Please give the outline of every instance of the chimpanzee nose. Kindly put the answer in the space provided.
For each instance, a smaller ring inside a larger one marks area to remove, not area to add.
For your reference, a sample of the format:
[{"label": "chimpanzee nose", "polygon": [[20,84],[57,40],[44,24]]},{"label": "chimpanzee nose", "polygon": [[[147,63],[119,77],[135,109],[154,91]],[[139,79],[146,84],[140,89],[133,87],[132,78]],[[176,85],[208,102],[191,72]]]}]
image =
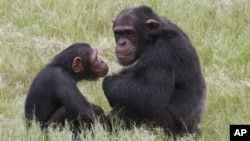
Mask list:
[{"label": "chimpanzee nose", "polygon": [[126,40],[124,39],[120,39],[117,44],[120,46],[124,46],[126,44]]}]

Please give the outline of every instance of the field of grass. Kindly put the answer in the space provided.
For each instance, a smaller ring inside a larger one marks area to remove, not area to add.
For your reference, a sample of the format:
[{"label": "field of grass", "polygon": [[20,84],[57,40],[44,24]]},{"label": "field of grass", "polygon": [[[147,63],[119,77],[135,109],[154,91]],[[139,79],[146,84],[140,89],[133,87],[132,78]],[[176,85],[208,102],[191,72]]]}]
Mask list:
[{"label": "field of grass", "polygon": [[[193,136],[188,136],[176,139],[182,141],[191,140],[214,141],[225,141],[229,140],[229,124],[250,124],[250,37],[250,0],[175,0],[125,0],[121,1],[105,0],[22,0],[1,0],[0,3],[0,141],[52,141],[57,140],[66,141],[71,140],[71,132],[67,129],[61,131],[56,131],[50,130],[47,135],[41,132],[37,126],[33,126],[31,130],[27,131],[25,126],[24,117],[24,102],[29,85],[34,77],[44,65],[50,62],[53,56],[63,49],[76,42],[86,42],[97,48],[100,54],[109,65],[111,74],[119,70],[120,66],[114,61],[114,41],[113,34],[111,29],[113,20],[120,10],[126,7],[137,6],[143,4],[150,6],[160,15],[164,16],[170,19],[182,28],[189,36],[197,50],[202,64],[202,69],[205,76],[208,87],[207,109],[202,122],[200,125],[201,135]],[[130,130],[121,130],[117,133],[109,134],[98,125],[94,127],[95,136],[87,131],[85,136],[81,136],[82,140],[111,141],[157,141],[166,140],[159,128],[152,132],[143,127]],[[110,108],[104,96],[101,85],[103,79],[100,79],[96,82],[80,82],[78,86],[88,100],[104,108],[105,112],[109,112]]]}]

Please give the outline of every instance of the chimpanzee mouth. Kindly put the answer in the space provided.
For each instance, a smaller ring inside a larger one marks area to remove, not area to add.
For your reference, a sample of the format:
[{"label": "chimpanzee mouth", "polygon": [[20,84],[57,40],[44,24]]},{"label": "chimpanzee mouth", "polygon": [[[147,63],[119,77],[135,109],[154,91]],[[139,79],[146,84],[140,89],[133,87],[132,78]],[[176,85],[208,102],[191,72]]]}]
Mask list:
[{"label": "chimpanzee mouth", "polygon": [[116,55],[117,59],[122,60],[126,60],[132,57],[131,56],[131,55],[126,56],[122,55],[124,56],[117,56]]},{"label": "chimpanzee mouth", "polygon": [[133,55],[129,55],[125,56],[123,55],[121,56],[117,55],[116,58],[118,61],[119,62],[123,64],[123,63],[127,64],[127,62],[131,62],[129,61],[133,60]]},{"label": "chimpanzee mouth", "polygon": [[116,55],[116,59],[118,62],[120,64],[124,66],[126,66],[132,64],[134,61],[134,56],[132,55],[126,55],[128,56],[120,55],[122,56]]},{"label": "chimpanzee mouth", "polygon": [[117,52],[116,57],[116,58],[120,60],[120,59],[123,60],[128,60],[126,59],[130,60],[128,59],[133,58],[133,54],[131,53],[125,54],[127,55],[122,54],[118,54]]}]

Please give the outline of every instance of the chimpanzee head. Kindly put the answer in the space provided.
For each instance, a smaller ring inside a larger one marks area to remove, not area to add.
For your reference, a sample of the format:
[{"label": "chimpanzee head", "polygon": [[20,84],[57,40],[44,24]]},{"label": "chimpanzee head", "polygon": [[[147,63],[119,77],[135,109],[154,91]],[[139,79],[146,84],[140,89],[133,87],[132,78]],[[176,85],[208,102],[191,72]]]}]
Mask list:
[{"label": "chimpanzee head", "polygon": [[149,33],[154,32],[154,30],[157,30],[160,26],[160,19],[149,7],[145,6],[141,6],[139,7],[131,8],[121,11],[113,22],[113,29],[116,43],[115,52],[116,57],[119,63],[124,66],[132,64],[138,59],[142,51],[145,51],[146,44],[151,41],[147,38]]},{"label": "chimpanzee head", "polygon": [[72,75],[74,79],[78,81],[82,79],[93,80],[97,79],[98,77],[102,77],[106,75],[108,71],[108,67],[106,63],[99,57],[98,56],[98,51],[89,45],[85,43],[75,43],[69,47],[64,50],[56,56],[55,57],[51,64],[52,65],[61,67]]}]

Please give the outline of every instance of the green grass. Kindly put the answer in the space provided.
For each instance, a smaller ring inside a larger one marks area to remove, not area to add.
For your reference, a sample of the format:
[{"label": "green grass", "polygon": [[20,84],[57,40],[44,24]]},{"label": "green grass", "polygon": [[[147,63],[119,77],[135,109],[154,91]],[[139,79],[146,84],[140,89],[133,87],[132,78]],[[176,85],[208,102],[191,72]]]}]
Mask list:
[{"label": "green grass", "polygon": [[[78,42],[86,42],[97,48],[100,54],[109,64],[111,74],[119,70],[120,66],[114,61],[114,40],[112,30],[112,21],[122,8],[145,4],[150,6],[160,15],[167,17],[180,26],[189,36],[197,50],[202,64],[202,69],[207,82],[208,88],[207,110],[200,125],[201,135],[197,136],[189,136],[177,139],[180,140],[225,141],[229,140],[229,124],[250,124],[250,118],[249,106],[250,100],[250,16],[249,12],[250,6],[250,1],[246,0],[180,0],[176,1],[168,0],[125,0],[121,1],[105,0],[75,0],[71,1],[63,0],[1,0],[0,3],[0,140],[5,141],[26,141],[43,140],[47,141],[62,140],[71,140],[71,133],[67,128],[61,132],[50,130],[46,136],[37,126],[33,126],[31,130],[27,132],[24,120],[24,102],[29,85],[34,77],[44,65],[50,62],[53,56],[73,43]],[[129,130],[121,130],[117,133],[107,134],[98,123],[94,128],[95,136],[92,136],[91,132],[87,130],[85,136],[81,135],[82,140],[111,141],[136,141],[141,140],[145,141],[166,140],[159,128],[152,132],[144,127]],[[102,79],[96,82],[82,82],[78,85],[81,91],[90,101],[103,107],[107,113],[110,109],[101,87]]]}]

